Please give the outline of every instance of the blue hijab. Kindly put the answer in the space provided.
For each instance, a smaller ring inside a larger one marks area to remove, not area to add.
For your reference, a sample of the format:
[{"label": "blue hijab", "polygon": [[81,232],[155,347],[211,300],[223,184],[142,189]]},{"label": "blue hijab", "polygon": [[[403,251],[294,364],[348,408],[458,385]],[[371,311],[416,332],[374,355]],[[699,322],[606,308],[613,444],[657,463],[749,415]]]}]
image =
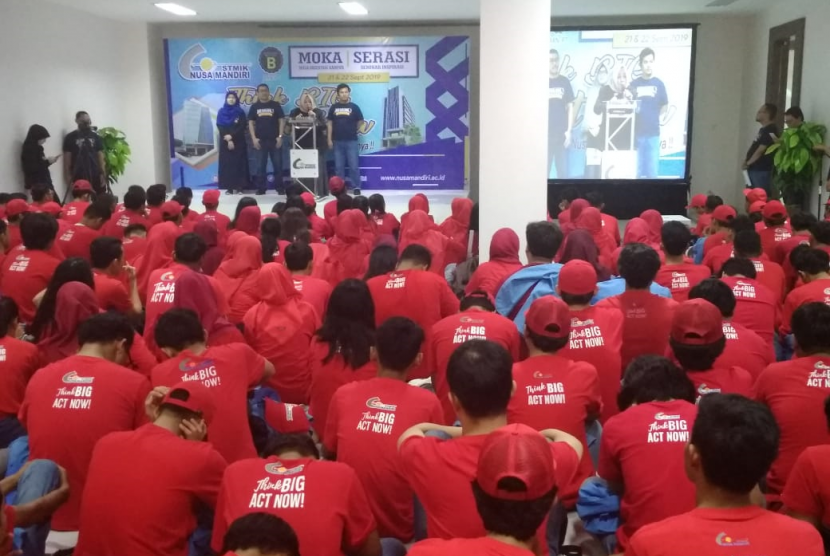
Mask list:
[{"label": "blue hijab", "polygon": [[[229,92],[226,96],[226,100],[222,108],[218,111],[217,118],[217,126],[224,127],[232,126],[238,119],[246,117],[244,111],[239,105],[239,100],[238,95],[234,92]],[[227,103],[227,98],[232,96],[236,99],[236,103],[232,106]]]}]

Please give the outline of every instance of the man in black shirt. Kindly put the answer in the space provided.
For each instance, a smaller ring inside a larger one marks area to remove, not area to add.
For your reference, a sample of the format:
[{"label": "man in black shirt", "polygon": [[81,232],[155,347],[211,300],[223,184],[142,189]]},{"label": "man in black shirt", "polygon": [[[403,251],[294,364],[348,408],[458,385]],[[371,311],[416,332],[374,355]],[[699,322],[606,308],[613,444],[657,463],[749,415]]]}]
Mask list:
[{"label": "man in black shirt", "polygon": [[766,149],[777,141],[779,132],[775,123],[778,110],[774,104],[766,103],[756,113],[756,121],[762,126],[747,153],[743,167],[748,173],[752,188],[763,188],[769,195],[772,178],[774,156],[766,154]]},{"label": "man in black shirt", "polygon": [[63,144],[64,160],[64,179],[68,186],[79,180],[86,180],[90,182],[97,193],[105,193],[107,184],[106,171],[102,140],[92,128],[90,115],[84,111],[78,111],[75,120],[78,128],[65,136]]},{"label": "man in black shirt", "polygon": [[548,170],[554,163],[556,170],[556,179],[568,178],[567,161],[567,149],[570,145],[572,140],[571,134],[574,123],[574,104],[575,96],[569,79],[560,73],[560,56],[558,50],[550,50],[549,79],[549,127]]},{"label": "man in black shirt", "polygon": [[354,187],[359,189],[361,186],[359,164],[358,130],[362,126],[364,118],[360,107],[350,101],[350,87],[345,84],[340,84],[337,89],[337,101],[330,108],[328,115],[328,143],[329,149],[334,149],[335,161],[335,174],[346,180],[346,164],[348,163],[350,177]]},{"label": "man in black shirt", "polygon": [[275,186],[278,193],[283,194],[284,190],[282,179],[282,133],[285,123],[285,116],[281,104],[272,99],[268,85],[260,84],[257,88],[257,101],[251,106],[248,116],[249,129],[258,162],[258,166],[256,178],[258,188],[257,195],[265,194],[267,187],[267,168],[269,157],[272,163]]}]

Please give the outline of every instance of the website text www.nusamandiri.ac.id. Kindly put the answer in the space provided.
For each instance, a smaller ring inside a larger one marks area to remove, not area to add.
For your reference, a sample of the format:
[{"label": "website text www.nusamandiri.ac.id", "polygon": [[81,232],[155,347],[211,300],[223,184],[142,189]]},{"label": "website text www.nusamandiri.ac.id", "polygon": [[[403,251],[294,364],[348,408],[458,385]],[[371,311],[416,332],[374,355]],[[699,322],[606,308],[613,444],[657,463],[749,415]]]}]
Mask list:
[{"label": "website text www.nusamandiri.ac.id", "polygon": [[424,182],[442,182],[446,180],[446,174],[440,174],[432,175],[428,174],[421,175],[386,175],[380,176],[380,181],[401,181]]}]

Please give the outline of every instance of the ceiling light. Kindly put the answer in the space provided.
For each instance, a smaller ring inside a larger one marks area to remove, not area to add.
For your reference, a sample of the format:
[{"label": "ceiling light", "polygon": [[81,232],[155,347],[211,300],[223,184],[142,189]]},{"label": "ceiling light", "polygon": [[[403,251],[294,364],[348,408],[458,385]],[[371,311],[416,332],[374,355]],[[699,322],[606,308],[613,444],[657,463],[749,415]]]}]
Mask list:
[{"label": "ceiling light", "polygon": [[158,8],[179,16],[195,16],[197,12],[189,8],[173,3],[155,3],[154,5]]},{"label": "ceiling light", "polygon": [[340,2],[339,5],[347,14],[356,16],[363,15],[368,15],[368,9],[364,7],[361,3],[357,2]]}]

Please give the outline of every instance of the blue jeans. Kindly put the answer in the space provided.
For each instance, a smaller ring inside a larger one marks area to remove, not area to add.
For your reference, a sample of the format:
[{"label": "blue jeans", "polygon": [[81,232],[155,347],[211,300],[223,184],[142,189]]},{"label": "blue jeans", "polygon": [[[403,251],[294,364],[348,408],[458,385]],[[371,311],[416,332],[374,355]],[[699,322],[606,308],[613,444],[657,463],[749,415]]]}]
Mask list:
[{"label": "blue jeans", "polygon": [[583,457],[590,456],[594,467],[598,467],[600,447],[600,443],[602,435],[602,424],[597,420],[585,426],[586,436],[587,454],[583,454]]},{"label": "blue jeans", "polygon": [[768,195],[771,193],[772,171],[747,170],[748,172],[752,188],[762,188]]},{"label": "blue jeans", "polygon": [[[60,484],[60,474],[57,466],[54,462],[47,460],[34,460],[26,469],[21,476],[16,491],[16,505],[21,505],[32,502],[46,495],[57,488]],[[46,539],[50,530],[50,519],[45,521],[25,528],[14,528],[15,546],[21,551],[23,556],[43,556],[45,549]]]},{"label": "blue jeans", "polygon": [[276,140],[260,140],[261,150],[255,150],[257,161],[257,166],[256,185],[259,190],[267,190],[267,173],[268,161],[270,158],[272,164],[275,187],[279,191],[283,188],[282,179],[283,162],[282,157],[282,148],[278,148],[276,144]]},{"label": "blue jeans", "polygon": [[215,514],[214,510],[203,503],[199,503],[196,509],[197,526],[191,535],[189,541],[189,556],[212,556],[216,553],[211,549],[210,544],[212,533]]},{"label": "blue jeans", "polygon": [[637,161],[637,177],[640,179],[654,179],[658,178],[658,173],[660,150],[660,136],[636,137]]},{"label": "blue jeans", "polygon": [[334,141],[335,171],[336,175],[345,180],[347,178],[346,171],[346,165],[349,169],[348,176],[352,182],[354,188],[361,188],[361,182],[359,166],[359,145],[357,140],[352,141]]}]

